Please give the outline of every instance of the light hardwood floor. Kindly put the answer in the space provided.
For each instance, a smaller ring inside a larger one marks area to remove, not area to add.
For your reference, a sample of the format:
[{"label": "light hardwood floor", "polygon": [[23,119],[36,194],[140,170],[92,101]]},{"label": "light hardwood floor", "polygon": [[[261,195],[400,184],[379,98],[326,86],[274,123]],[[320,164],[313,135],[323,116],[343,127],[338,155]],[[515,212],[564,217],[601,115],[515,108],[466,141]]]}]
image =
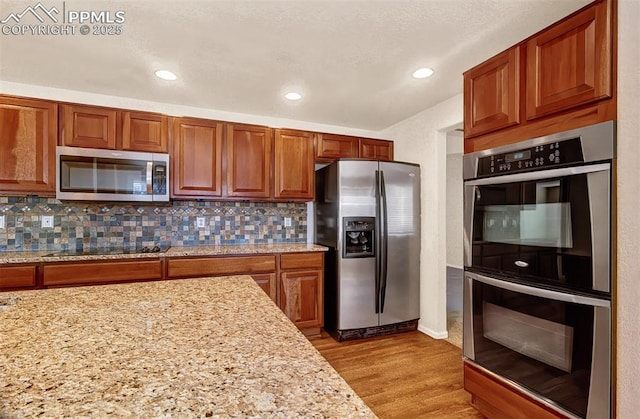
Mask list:
[{"label": "light hardwood floor", "polygon": [[461,349],[445,341],[433,339],[418,331],[339,343],[324,332],[321,337],[310,338],[311,342],[374,412],[380,419],[393,418],[483,418],[480,414],[469,405],[469,395],[463,389]]}]

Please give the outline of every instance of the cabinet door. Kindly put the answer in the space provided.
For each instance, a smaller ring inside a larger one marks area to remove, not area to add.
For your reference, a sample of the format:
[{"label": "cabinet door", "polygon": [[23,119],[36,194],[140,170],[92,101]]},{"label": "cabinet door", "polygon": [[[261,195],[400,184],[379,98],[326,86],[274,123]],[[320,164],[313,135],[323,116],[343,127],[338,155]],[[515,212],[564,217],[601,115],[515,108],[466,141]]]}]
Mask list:
[{"label": "cabinet door", "polygon": [[299,199],[312,200],[314,195],[314,179],[315,175],[313,141],[313,135],[307,132],[288,130],[275,130],[275,184],[274,197],[281,199]]},{"label": "cabinet door", "polygon": [[0,290],[8,289],[29,288],[36,286],[36,267],[32,265],[30,266],[14,266],[0,267]]},{"label": "cabinet door", "polygon": [[301,329],[307,328],[322,327],[323,311],[322,270],[309,270],[307,271],[301,271],[281,272],[280,276],[281,280],[280,288],[281,290],[280,307],[287,316]]},{"label": "cabinet door", "polygon": [[93,148],[112,149],[116,149],[117,145],[118,114],[116,110],[107,108],[70,104],[61,105],[61,137],[62,145]]},{"label": "cabinet door", "polygon": [[316,159],[321,159],[334,160],[342,158],[358,158],[358,138],[349,136],[330,134],[317,134],[316,145]]},{"label": "cabinet door", "polygon": [[254,280],[264,291],[273,301],[277,303],[276,282],[275,276],[276,277],[275,273],[268,274],[255,274],[251,275]]},{"label": "cabinet door", "polygon": [[125,150],[160,153],[166,153],[168,150],[168,132],[167,117],[163,115],[150,113],[125,111],[123,114],[123,124],[122,147]]},{"label": "cabinet door", "polygon": [[40,193],[48,193],[53,194],[55,190],[55,152],[57,128],[57,104],[45,101],[6,97],[0,97],[0,191],[13,192]]},{"label": "cabinet door", "polygon": [[520,122],[519,92],[520,88],[520,47],[514,47],[494,57],[464,73],[464,125],[465,137],[470,137],[516,125]]},{"label": "cabinet door", "polygon": [[360,139],[359,146],[359,157],[363,159],[373,159],[378,160],[393,161],[393,142],[391,141],[368,139]]},{"label": "cabinet door", "polygon": [[175,118],[173,122],[172,155],[171,154],[173,186],[171,196],[220,197],[222,184],[221,177],[222,130],[223,124],[219,122],[190,118]]},{"label": "cabinet door", "polygon": [[527,118],[532,119],[555,112],[561,111],[610,97],[612,92],[612,38],[609,9],[611,2],[603,0],[574,16],[555,25],[527,42]]},{"label": "cabinet door", "polygon": [[273,137],[271,129],[266,127],[234,124],[226,124],[226,164],[227,196],[253,198],[269,198],[271,193],[271,166]]},{"label": "cabinet door", "polygon": [[76,285],[105,283],[126,282],[130,282],[142,280],[158,280],[162,278],[162,262],[159,258],[154,260],[135,260],[100,262],[90,262],[52,263],[44,265],[43,282],[44,286],[53,286]]}]

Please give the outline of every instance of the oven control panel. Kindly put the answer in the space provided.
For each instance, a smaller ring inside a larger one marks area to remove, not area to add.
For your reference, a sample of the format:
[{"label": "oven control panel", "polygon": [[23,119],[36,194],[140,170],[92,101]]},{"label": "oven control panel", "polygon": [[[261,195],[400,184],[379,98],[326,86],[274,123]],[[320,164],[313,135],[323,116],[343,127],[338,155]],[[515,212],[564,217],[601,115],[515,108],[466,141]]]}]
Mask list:
[{"label": "oven control panel", "polygon": [[478,158],[478,177],[507,173],[531,171],[583,162],[583,158],[581,146],[580,138],[574,138],[563,141],[548,143],[525,148],[515,151],[486,156]]}]

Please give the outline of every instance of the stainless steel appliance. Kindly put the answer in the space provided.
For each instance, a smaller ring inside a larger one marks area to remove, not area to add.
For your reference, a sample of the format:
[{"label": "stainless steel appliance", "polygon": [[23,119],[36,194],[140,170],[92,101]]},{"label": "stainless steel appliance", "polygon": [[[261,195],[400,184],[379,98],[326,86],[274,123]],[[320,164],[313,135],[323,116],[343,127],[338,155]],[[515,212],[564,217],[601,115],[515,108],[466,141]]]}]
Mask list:
[{"label": "stainless steel appliance", "polygon": [[58,146],[56,150],[56,198],[62,200],[136,201],[141,202],[156,202],[169,200],[169,154],[108,150]]},{"label": "stainless steel appliance", "polygon": [[316,171],[316,242],[331,248],[326,254],[325,275],[325,329],[341,340],[416,329],[419,316],[420,246],[420,166],[407,163],[358,160],[340,160]]},{"label": "stainless steel appliance", "polygon": [[611,402],[610,378],[611,358],[611,167],[614,156],[615,123],[609,122],[470,154],[464,156],[465,201],[465,254],[463,354],[468,360],[514,385],[537,400],[570,417],[593,418],[609,418]]}]

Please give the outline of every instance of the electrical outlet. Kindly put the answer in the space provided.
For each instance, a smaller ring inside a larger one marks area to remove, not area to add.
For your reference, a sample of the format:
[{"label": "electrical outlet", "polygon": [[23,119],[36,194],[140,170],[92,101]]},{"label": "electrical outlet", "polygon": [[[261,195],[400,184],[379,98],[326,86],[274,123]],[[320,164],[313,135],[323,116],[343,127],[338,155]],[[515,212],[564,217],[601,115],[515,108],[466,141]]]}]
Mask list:
[{"label": "electrical outlet", "polygon": [[197,217],[197,222],[196,224],[198,228],[205,228],[206,226],[206,218],[204,217]]},{"label": "electrical outlet", "polygon": [[0,229],[5,229],[5,217],[4,215],[0,215]]},{"label": "electrical outlet", "polygon": [[52,215],[43,215],[41,218],[41,227],[44,228],[53,228],[54,224],[54,216]]},{"label": "electrical outlet", "polygon": [[291,217],[285,217],[284,220],[284,226],[287,227],[291,227],[292,225],[292,221]]}]

